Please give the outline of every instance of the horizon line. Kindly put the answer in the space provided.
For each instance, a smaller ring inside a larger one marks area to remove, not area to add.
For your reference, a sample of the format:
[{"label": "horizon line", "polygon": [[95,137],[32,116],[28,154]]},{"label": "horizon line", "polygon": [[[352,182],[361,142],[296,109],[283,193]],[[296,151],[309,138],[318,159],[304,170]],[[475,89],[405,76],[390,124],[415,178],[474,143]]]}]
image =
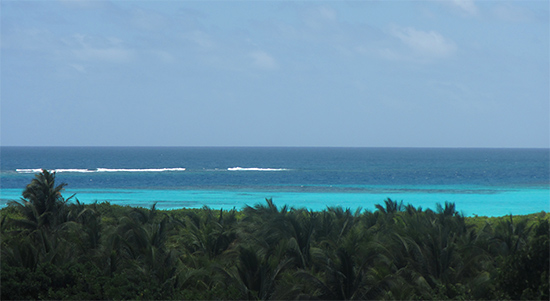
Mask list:
[{"label": "horizon line", "polygon": [[216,146],[196,145],[192,146],[188,145],[187,146],[181,145],[179,146],[171,145],[0,145],[0,147],[7,147],[22,148],[26,147],[31,148],[360,148],[399,149],[397,148],[406,149],[550,149],[550,146],[544,147],[522,146],[255,146],[247,145],[243,146],[233,145],[220,145]]}]

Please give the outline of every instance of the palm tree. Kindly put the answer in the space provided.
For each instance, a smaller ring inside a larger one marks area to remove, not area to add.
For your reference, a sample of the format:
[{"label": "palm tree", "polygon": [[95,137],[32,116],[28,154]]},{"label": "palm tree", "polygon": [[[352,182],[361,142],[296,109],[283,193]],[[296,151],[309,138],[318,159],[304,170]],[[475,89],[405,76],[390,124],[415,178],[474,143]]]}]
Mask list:
[{"label": "palm tree", "polygon": [[268,226],[279,231],[280,238],[279,243],[285,244],[286,248],[286,256],[293,259],[295,265],[300,268],[307,268],[311,266],[313,262],[312,253],[317,253],[318,249],[312,247],[313,235],[317,219],[314,213],[306,210],[294,210],[282,219]]},{"label": "palm tree", "polygon": [[265,249],[268,253],[274,251],[274,247],[282,241],[280,240],[287,237],[290,230],[288,226],[288,217],[290,214],[288,207],[284,206],[280,209],[273,203],[272,199],[266,199],[267,205],[258,204],[253,207],[247,206],[243,209],[244,217],[241,224],[242,224],[241,239],[258,244],[261,248]]},{"label": "palm tree", "polygon": [[403,201],[398,202],[394,201],[389,198],[388,198],[383,202],[385,203],[385,207],[379,204],[374,205],[378,210],[384,214],[395,214],[393,213],[404,211],[406,207],[404,206]]},{"label": "palm tree", "polygon": [[182,227],[181,238],[187,251],[195,257],[203,255],[207,257],[210,261],[227,250],[235,240],[237,236],[236,231],[234,228],[236,223],[235,210],[231,210],[224,215],[224,211],[220,210],[219,216],[215,218],[215,214],[213,210],[205,206],[202,210],[201,215],[191,212],[179,223]]},{"label": "palm tree", "polygon": [[266,198],[267,206],[260,205],[245,208],[246,216],[244,222],[246,226],[243,235],[250,241],[257,243],[264,251],[268,256],[274,255],[280,260],[291,259],[296,266],[300,268],[310,267],[313,262],[312,253],[315,253],[318,249],[312,248],[311,244],[313,240],[313,236],[317,222],[317,214],[311,211],[304,209],[289,209],[285,205],[279,210],[271,200]]},{"label": "palm tree", "polygon": [[389,246],[393,261],[396,274],[402,275],[407,282],[415,288],[415,295],[424,298],[432,298],[483,297],[484,292],[481,288],[486,285],[488,278],[483,272],[488,256],[482,247],[487,241],[485,233],[476,233],[474,229],[465,224],[464,217],[455,210],[454,204],[446,202],[445,207],[438,205],[436,212],[428,209],[424,212],[410,208],[400,216],[400,223],[392,225],[392,240]]},{"label": "palm tree", "polygon": [[502,221],[495,226],[494,231],[494,239],[497,244],[499,252],[503,255],[513,254],[526,244],[527,239],[531,230],[533,226],[528,226],[527,224],[528,220],[526,219],[520,220],[519,222],[515,222],[512,215],[510,213],[509,219]]},{"label": "palm tree", "polygon": [[550,292],[549,283],[550,249],[550,225],[548,220],[539,220],[534,225],[533,232],[528,242],[521,248],[515,251],[504,258],[502,266],[498,269],[497,278],[498,287],[499,291],[505,292],[510,299],[533,300],[548,300]]},{"label": "palm tree", "polygon": [[359,219],[361,212],[362,208],[358,208],[353,214],[349,207],[344,210],[342,207],[329,207],[326,211],[321,212],[321,227],[318,235],[322,237],[323,236],[326,241],[330,241],[337,245],[343,237],[347,234],[349,230],[353,228],[355,224]]},{"label": "palm tree", "polygon": [[[155,212],[150,212],[156,210],[154,205],[149,212],[143,212],[139,210],[131,212],[135,214],[120,219],[120,224],[117,228],[113,236],[113,241],[111,245],[111,272],[114,272],[117,268],[127,269],[126,274],[129,271],[140,272],[130,276],[138,279],[149,279],[155,290],[151,292],[155,298],[164,298],[171,295],[178,286],[178,275],[181,271],[181,263],[175,251],[165,245],[174,225],[166,215],[159,223],[154,218]],[[116,267],[119,263],[123,263],[120,267]]]},{"label": "palm tree", "polygon": [[252,249],[246,248],[240,248],[238,263],[236,269],[236,273],[227,270],[225,274],[229,281],[235,283],[241,292],[242,299],[251,300],[261,300],[278,299],[276,294],[276,283],[282,273],[292,261],[289,259],[281,261],[276,258],[268,256],[266,257],[260,255]]},{"label": "palm tree", "polygon": [[316,289],[305,293],[305,298],[318,298],[322,300],[366,300],[376,298],[387,286],[390,281],[388,271],[380,266],[365,267],[365,263],[361,264],[355,261],[352,255],[343,249],[338,249],[335,261],[328,257],[322,273],[315,274],[310,271],[302,270],[296,272],[296,276],[305,280]]},{"label": "palm tree", "polygon": [[11,228],[10,234],[20,235],[20,241],[15,248],[5,248],[5,256],[20,262],[15,264],[24,266],[33,270],[41,263],[67,263],[76,259],[73,249],[73,245],[64,234],[68,215],[67,202],[60,193],[67,184],[55,185],[55,174],[43,169],[42,172],[35,175],[35,177],[23,192],[21,202],[13,201],[9,204],[17,209],[23,215],[24,219],[10,219],[7,223]]},{"label": "palm tree", "polygon": [[58,225],[66,221],[66,203],[72,196],[68,199],[64,199],[61,192],[67,184],[65,182],[55,187],[55,172],[50,172],[44,168],[41,173],[36,174],[34,179],[26,187],[22,194],[23,198],[21,199],[22,203],[15,202],[9,203],[16,206],[26,218],[27,222],[18,222],[18,225],[26,229],[50,228]]},{"label": "palm tree", "polygon": [[279,211],[279,209],[273,202],[272,198],[265,198],[267,205],[256,204],[254,207],[248,206],[246,206],[243,210],[246,216],[247,215],[257,215],[263,217],[275,216],[280,215],[285,215],[288,211],[289,208],[285,205]]}]

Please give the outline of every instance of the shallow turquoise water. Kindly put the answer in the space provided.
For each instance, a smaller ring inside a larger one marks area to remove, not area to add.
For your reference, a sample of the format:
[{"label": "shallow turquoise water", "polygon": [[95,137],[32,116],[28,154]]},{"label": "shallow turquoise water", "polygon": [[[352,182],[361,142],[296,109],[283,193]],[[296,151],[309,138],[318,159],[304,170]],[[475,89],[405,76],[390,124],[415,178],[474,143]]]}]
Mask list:
[{"label": "shallow turquoise water", "polygon": [[[503,216],[511,213],[515,215],[535,213],[543,210],[550,211],[550,190],[542,188],[538,189],[494,189],[490,190],[482,189],[470,189],[460,192],[446,188],[438,187],[430,189],[424,188],[415,190],[406,189],[410,192],[377,193],[301,192],[275,191],[255,191],[237,190],[233,191],[215,190],[194,190],[110,189],[67,189],[63,196],[68,197],[75,193],[80,202],[91,203],[95,201],[109,201],[113,204],[146,207],[151,207],[156,201],[158,209],[199,208],[206,206],[216,209],[222,208],[227,209],[235,208],[239,209],[247,205],[251,206],[260,203],[264,203],[265,198],[272,198],[278,206],[287,205],[297,208],[303,207],[314,210],[322,210],[329,206],[338,206],[355,209],[360,207],[364,209],[374,211],[376,204],[383,204],[384,200],[388,198],[412,204],[416,207],[435,209],[436,203],[454,202],[459,210],[467,216],[477,215],[496,216]],[[2,207],[8,199],[19,199],[22,189],[4,189],[1,191]]]},{"label": "shallow turquoise water", "polygon": [[435,208],[436,203],[455,202],[458,210],[467,215],[487,215],[492,216],[533,213],[550,210],[550,149],[468,149],[394,148],[178,148],[154,147],[150,148],[72,147],[65,148],[55,147],[0,147],[2,157],[0,161],[0,208],[10,200],[19,199],[24,188],[42,168],[57,171],[56,183],[68,183],[65,198],[76,192],[79,200],[88,203],[96,201],[109,201],[114,204],[149,207],[157,201],[158,208],[167,209],[187,207],[198,208],[205,206],[228,209],[263,203],[265,198],[272,198],[276,204],[320,210],[333,206],[374,210],[376,205],[389,198],[425,208]]}]

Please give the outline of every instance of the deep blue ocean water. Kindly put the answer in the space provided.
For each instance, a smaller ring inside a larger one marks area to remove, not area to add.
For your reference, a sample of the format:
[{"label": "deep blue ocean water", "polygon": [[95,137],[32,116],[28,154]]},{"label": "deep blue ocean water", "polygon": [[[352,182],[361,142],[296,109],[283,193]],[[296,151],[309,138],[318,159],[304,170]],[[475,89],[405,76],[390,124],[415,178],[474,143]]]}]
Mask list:
[{"label": "deep blue ocean water", "polygon": [[80,202],[109,201],[114,204],[149,207],[156,202],[159,209],[208,206],[217,209],[239,208],[264,202],[264,198],[272,198],[276,204],[320,210],[330,206],[374,210],[374,206],[389,198],[425,208],[435,208],[435,203],[456,202],[457,209],[467,215],[487,215],[492,216],[533,213],[550,209],[550,149],[544,149],[361,148],[263,148],[139,147],[1,147],[0,152],[0,206],[4,206],[11,200],[19,199],[24,188],[41,168],[57,171],[57,181],[69,184],[63,194],[67,197],[75,193]]}]

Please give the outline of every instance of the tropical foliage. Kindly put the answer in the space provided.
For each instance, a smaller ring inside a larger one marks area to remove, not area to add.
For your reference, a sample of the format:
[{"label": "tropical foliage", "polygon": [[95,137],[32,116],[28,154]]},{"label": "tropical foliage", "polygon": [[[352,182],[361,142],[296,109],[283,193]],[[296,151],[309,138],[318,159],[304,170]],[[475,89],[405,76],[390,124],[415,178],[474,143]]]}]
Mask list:
[{"label": "tropical foliage", "polygon": [[465,217],[457,211],[453,203],[445,203],[434,210],[418,208],[388,199],[371,211],[331,207],[319,212],[285,206],[279,207],[271,200],[241,210],[183,209],[166,211],[140,208],[123,207],[106,203],[82,204],[76,199],[71,203],[61,195],[65,183],[55,187],[55,174],[44,170],[24,189],[22,200],[10,204],[1,210],[1,299],[194,299],[282,300],[296,299],[348,300],[359,299],[549,299],[549,214],[543,212],[527,216],[509,216],[497,218]]}]

